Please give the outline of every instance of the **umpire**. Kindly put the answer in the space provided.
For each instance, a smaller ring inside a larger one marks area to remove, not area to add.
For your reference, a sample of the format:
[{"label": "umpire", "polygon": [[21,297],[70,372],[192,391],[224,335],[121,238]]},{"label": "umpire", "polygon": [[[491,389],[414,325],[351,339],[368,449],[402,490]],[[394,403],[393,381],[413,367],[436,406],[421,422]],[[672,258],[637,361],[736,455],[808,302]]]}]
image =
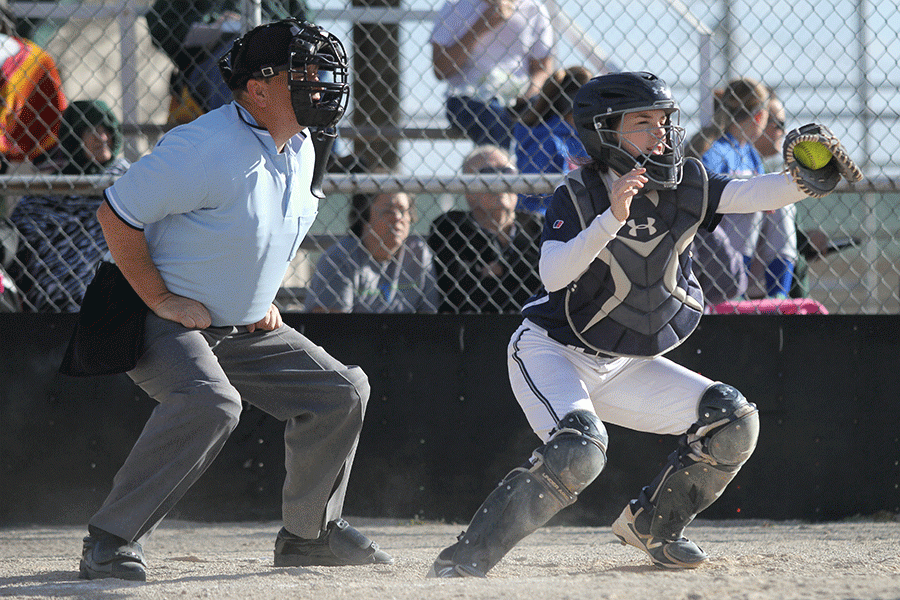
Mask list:
[{"label": "umpire", "polygon": [[[316,166],[314,142],[320,128],[332,127],[345,111],[348,93],[346,55],[336,37],[308,23],[290,19],[256,27],[237,40],[219,66],[235,100],[171,131],[105,193],[105,201],[97,213],[114,262],[147,308],[142,353],[128,375],[158,403],[134,447],[114,479],[112,491],[89,523],[80,569],[81,578],[147,579],[141,544],[212,462],[239,421],[243,400],[285,422],[286,478],[283,489],[283,526],[275,542],[275,566],[393,563],[393,559],[339,517],[371,387],[361,368],[342,364],[285,323],[272,303],[289,263],[316,216],[318,200],[311,191]],[[331,71],[320,83],[320,71]]]}]

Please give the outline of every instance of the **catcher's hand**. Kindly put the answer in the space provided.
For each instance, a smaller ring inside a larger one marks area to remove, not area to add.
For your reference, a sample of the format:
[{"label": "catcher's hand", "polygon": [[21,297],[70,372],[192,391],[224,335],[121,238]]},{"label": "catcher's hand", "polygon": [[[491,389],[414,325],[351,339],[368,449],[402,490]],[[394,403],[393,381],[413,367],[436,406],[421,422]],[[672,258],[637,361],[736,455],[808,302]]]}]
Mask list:
[{"label": "catcher's hand", "polygon": [[[786,167],[800,190],[809,196],[819,198],[827,195],[835,189],[842,175],[849,183],[860,181],[863,177],[861,171],[850,157],[837,137],[824,125],[812,123],[793,130],[786,134],[783,150]],[[801,142],[811,142],[823,145],[832,155],[831,160],[823,167],[816,169],[810,169],[799,162],[794,154],[794,147]]]}]

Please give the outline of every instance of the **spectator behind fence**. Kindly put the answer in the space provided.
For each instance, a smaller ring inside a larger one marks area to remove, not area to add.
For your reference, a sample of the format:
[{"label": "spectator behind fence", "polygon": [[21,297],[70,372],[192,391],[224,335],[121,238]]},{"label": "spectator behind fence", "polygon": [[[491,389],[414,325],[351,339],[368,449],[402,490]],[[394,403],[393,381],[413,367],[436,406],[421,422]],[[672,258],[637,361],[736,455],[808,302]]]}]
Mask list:
[{"label": "spectator behind fence", "polygon": [[[428,242],[434,253],[441,299],[440,313],[494,313],[517,312],[540,285],[537,268],[540,251],[539,245],[543,222],[542,216],[534,213],[516,211],[517,195],[509,192],[490,192],[486,193],[466,193],[469,211],[452,210],[436,218],[432,224]],[[513,174],[517,172],[507,152],[496,146],[482,146],[474,149],[463,161],[463,174]]]},{"label": "spectator behind fence", "polygon": [[[789,294],[791,298],[806,298],[809,294],[809,262],[858,244],[859,240],[849,236],[839,239],[831,239],[827,233],[819,229],[801,230],[796,221],[796,207],[790,207],[795,209],[795,220],[796,242],[798,256],[795,263],[791,288]],[[784,135],[786,131],[786,111],[782,102],[773,93],[769,103],[769,120],[764,133],[753,144],[763,159],[766,172],[778,172],[784,169],[784,163],[782,149]],[[755,276],[764,270],[756,257],[749,271]]]},{"label": "spectator behind fence", "polygon": [[496,145],[510,150],[514,120],[510,109],[524,106],[525,100],[537,94],[553,68],[554,35],[548,10],[540,0],[448,0],[439,12],[431,36],[434,73],[438,80],[447,82],[446,112],[451,126],[461,129],[477,145]]},{"label": "spectator behind fence", "polygon": [[725,232],[718,228],[711,232],[701,227],[697,232],[692,247],[692,270],[702,290],[706,307],[742,297],[746,292],[748,284],[748,276],[742,255],[734,248]]},{"label": "spectator behind fence", "polygon": [[[575,66],[565,69],[559,69],[545,81],[540,93],[534,96],[515,127],[516,153],[517,165],[521,173],[567,173],[579,166],[580,161],[586,160],[588,156],[574,128],[572,112],[572,101],[577,90],[590,79],[591,75],[585,67]],[[549,195],[519,195],[519,209],[545,213]]]},{"label": "spectator behind fence", "polygon": [[68,105],[55,62],[45,51],[29,40],[16,36],[9,13],[4,8],[0,17],[0,129],[0,173],[5,173],[12,162],[32,161],[39,169],[46,163],[47,152],[57,145],[60,117]]},{"label": "spectator behind fence", "polygon": [[[773,235],[767,232],[774,230],[778,231],[793,224],[795,235],[794,244],[797,250],[792,273],[790,290],[788,295],[792,297],[804,297],[808,295],[808,263],[800,252],[801,239],[808,239],[798,228],[796,220],[797,207],[792,205],[782,210],[763,214],[762,231],[755,254],[749,268],[753,283],[765,281],[766,266],[763,257],[768,257],[769,263],[773,258],[773,250],[766,241]],[[769,88],[770,96],[768,106],[769,118],[763,133],[753,142],[763,161],[764,172],[778,172],[784,168],[782,147],[786,123],[786,111],[782,102],[776,95],[774,90]],[[753,297],[763,297],[767,294],[758,283],[748,292]]]},{"label": "spectator behind fence", "polygon": [[306,311],[317,312],[408,313],[436,313],[439,298],[431,250],[420,236],[410,235],[410,228],[415,219],[415,209],[413,201],[406,193],[355,194],[352,199],[349,215],[350,231],[320,257],[310,283],[306,303]]},{"label": "spectator behind fence", "polygon": [[[722,132],[700,156],[707,170],[732,177],[745,178],[765,173],[764,161],[754,145],[766,129],[771,91],[759,82],[749,78],[732,80],[717,96],[712,131]],[[787,207],[777,210],[744,214],[724,215],[721,225],[732,244],[743,256],[748,269],[756,256],[765,267],[765,289],[760,291],[761,295],[776,298],[786,298],[790,288],[797,256],[795,215],[796,207]],[[710,135],[710,128],[705,128],[690,143],[694,155],[703,148],[703,139]],[[752,287],[752,277],[748,282],[748,287]]]},{"label": "spectator behind fence", "polygon": [[[232,100],[232,93],[219,74],[217,62],[241,31],[241,10],[246,4],[240,0],[156,0],[145,15],[154,45],[166,53],[175,65],[170,81],[170,99],[169,122],[174,123],[185,123]],[[305,20],[306,6],[302,0],[262,0],[262,21],[273,21],[288,17]]]},{"label": "spectator behind fence", "polygon": [[[87,286],[93,276],[96,265],[108,248],[95,215],[103,196],[83,196],[79,195],[49,196],[30,195],[22,198],[15,206],[10,217],[21,237],[15,263],[10,270],[25,298],[24,307],[29,310],[52,312],[77,312]],[[113,112],[104,102],[97,100],[81,100],[74,102],[64,111],[60,128],[60,142],[54,153],[54,174],[73,175],[122,175],[130,164],[120,156],[123,143],[122,126]]]}]

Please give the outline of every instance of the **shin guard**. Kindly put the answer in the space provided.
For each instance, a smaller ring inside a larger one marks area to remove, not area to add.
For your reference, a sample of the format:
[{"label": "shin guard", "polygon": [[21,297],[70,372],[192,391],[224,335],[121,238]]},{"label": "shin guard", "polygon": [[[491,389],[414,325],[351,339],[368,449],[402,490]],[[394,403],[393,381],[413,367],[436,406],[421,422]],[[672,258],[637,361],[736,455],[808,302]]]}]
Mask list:
[{"label": "shin guard", "polygon": [[682,537],[683,530],[698,514],[717,499],[751,455],[756,446],[759,429],[758,410],[733,387],[716,382],[706,390],[699,403],[699,419],[680,440],[678,449],[670,455],[667,464],[651,485],[642,491],[639,501],[649,522],[639,524],[654,537],[672,541]]},{"label": "shin guard", "polygon": [[510,472],[483,503],[456,544],[450,560],[456,569],[470,576],[484,576],[519,541],[540,527],[563,508],[575,502],[578,494],[597,477],[606,464],[607,434],[602,422],[591,411],[573,411],[562,419],[545,445],[535,450],[529,463]]}]

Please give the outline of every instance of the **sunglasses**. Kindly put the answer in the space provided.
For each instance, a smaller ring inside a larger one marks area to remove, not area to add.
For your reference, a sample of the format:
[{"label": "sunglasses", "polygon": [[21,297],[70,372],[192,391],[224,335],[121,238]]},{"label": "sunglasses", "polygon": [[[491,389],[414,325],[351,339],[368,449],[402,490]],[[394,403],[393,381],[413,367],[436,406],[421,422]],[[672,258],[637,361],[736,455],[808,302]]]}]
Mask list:
[{"label": "sunglasses", "polygon": [[477,173],[484,174],[516,174],[517,170],[513,167],[508,165],[501,167],[486,166],[479,169]]}]

